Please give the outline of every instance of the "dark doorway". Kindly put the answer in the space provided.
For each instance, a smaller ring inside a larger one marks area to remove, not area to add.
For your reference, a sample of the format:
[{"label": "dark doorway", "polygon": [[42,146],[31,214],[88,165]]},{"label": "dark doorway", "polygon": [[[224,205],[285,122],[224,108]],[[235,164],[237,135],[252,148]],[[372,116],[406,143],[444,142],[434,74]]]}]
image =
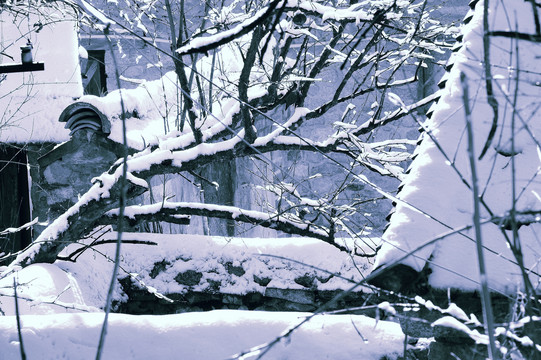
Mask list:
[{"label": "dark doorway", "polygon": [[[27,155],[25,150],[10,146],[0,145],[0,232],[8,228],[17,228],[29,222],[31,217],[29,186],[27,164]],[[32,234],[30,228],[22,231],[0,235],[0,253],[6,253],[19,251],[31,243]]]},{"label": "dark doorway", "polygon": [[105,50],[88,50],[88,59],[81,62],[82,76],[83,85],[85,94],[100,96],[107,94],[107,77],[105,67]]}]

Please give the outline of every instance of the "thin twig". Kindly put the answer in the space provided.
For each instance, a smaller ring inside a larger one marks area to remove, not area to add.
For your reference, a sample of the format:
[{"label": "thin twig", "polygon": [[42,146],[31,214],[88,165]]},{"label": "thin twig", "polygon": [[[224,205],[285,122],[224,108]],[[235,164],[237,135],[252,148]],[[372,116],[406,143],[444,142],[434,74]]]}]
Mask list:
[{"label": "thin twig", "polygon": [[490,146],[497,129],[499,113],[498,108],[498,102],[495,97],[493,87],[490,56],[490,42],[488,16],[489,0],[484,0],[483,17],[483,44],[484,52],[483,50],[484,61],[485,83],[487,97],[487,101],[491,108],[492,108],[493,114],[492,124],[485,144],[478,159],[481,160]]},{"label": "thin twig", "polygon": [[[95,246],[113,243],[117,244],[117,239],[113,240],[104,240],[98,241],[88,245],[85,245],[77,249],[67,256],[57,256],[57,260],[76,262],[76,258],[74,259],[75,256],[78,257],[84,252],[88,249],[92,248]],[[130,240],[122,240],[122,244],[128,244],[147,245],[156,246],[159,245],[155,242],[150,241]]]},{"label": "thin twig", "polygon": [[469,97],[467,80],[464,73],[460,73],[460,78],[463,90],[463,98],[465,113],[468,142],[468,152],[470,163],[472,182],[473,202],[474,208],[473,219],[479,266],[481,289],[481,296],[484,320],[485,324],[485,330],[489,339],[488,354],[490,359],[499,359],[500,355],[496,346],[496,342],[494,334],[494,321],[491,302],[490,293],[488,286],[487,276],[482,241],[480,214],[480,207],[477,172],[474,148],[474,139],[471,115],[469,104]]},{"label": "thin twig", "polygon": [[122,239],[124,211],[125,209],[127,198],[127,159],[128,155],[127,136],[126,124],[125,107],[121,91],[119,68],[117,62],[109,36],[109,27],[105,27],[104,33],[107,40],[115,68],[115,76],[120,97],[122,129],[123,139],[123,148],[122,175],[120,179],[119,214],[116,248],[113,271],[105,305],[105,316],[101,332],[96,356],[96,360],[100,360],[103,352],[107,331],[108,319],[111,308],[113,294],[116,283],[120,259],[120,254]]},{"label": "thin twig", "polygon": [[14,296],[15,303],[16,319],[17,327],[19,343],[19,347],[22,360],[26,360],[26,354],[24,349],[23,340],[21,329],[21,325],[19,308],[18,304],[17,285],[17,283],[15,277],[13,278]]}]

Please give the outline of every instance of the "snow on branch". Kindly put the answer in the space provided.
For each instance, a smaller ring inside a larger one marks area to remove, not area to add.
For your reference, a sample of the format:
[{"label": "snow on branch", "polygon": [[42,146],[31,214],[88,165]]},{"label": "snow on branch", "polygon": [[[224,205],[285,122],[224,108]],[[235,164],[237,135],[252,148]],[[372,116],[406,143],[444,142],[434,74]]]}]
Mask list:
[{"label": "snow on branch", "polygon": [[192,40],[187,44],[177,49],[176,51],[178,55],[187,55],[195,53],[205,53],[220,46],[230,42],[248,33],[270,16],[277,7],[283,0],[275,0],[271,2],[267,8],[262,9],[252,17],[236,26],[232,29],[225,31],[219,33],[211,36],[198,38]]},{"label": "snow on branch", "polygon": [[187,55],[195,53],[205,53],[220,46],[230,42],[250,32],[272,14],[276,8],[283,7],[285,11],[302,11],[315,16],[319,17],[324,21],[329,20],[353,22],[358,24],[362,21],[372,21],[375,16],[360,8],[367,4],[356,4],[347,8],[339,9],[333,6],[328,6],[316,3],[312,1],[301,1],[291,0],[287,1],[279,0],[274,0],[265,8],[260,10],[253,16],[229,30],[223,31],[211,36],[195,38],[189,41],[186,45],[182,46],[176,50],[178,55]]},{"label": "snow on branch", "polygon": [[295,126],[295,124],[299,123],[303,117],[305,117],[310,111],[306,108],[296,108],[294,114],[290,118],[290,119],[283,124],[277,124],[278,128],[273,131],[267,135],[262,137],[259,137],[254,143],[255,146],[268,144],[274,139],[288,130]]},{"label": "snow on branch", "polygon": [[358,136],[369,133],[373,130],[378,127],[399,119],[409,114],[414,110],[418,108],[429,104],[433,102],[441,95],[437,92],[411,105],[407,106],[403,106],[380,119],[376,119],[372,118],[361,125],[355,130],[352,133],[353,135]]},{"label": "snow on branch", "polygon": [[74,5],[78,7],[82,12],[91,18],[95,19],[103,25],[107,26],[116,24],[116,22],[112,20],[108,17],[100,10],[99,10],[85,0],[75,0]]},{"label": "snow on branch", "polygon": [[[129,206],[125,209],[126,217],[135,221],[146,219],[169,221],[167,219],[174,217],[178,219],[188,216],[203,216],[243,222],[280,231],[289,234],[315,238],[330,244],[342,251],[352,252],[348,247],[336,242],[331,231],[322,227],[296,217],[294,215],[285,213],[269,213],[251,210],[247,210],[237,207],[232,206],[186,202],[164,202],[150,205],[138,206]],[[109,211],[99,220],[101,224],[112,223],[118,216],[118,209],[114,209]]]},{"label": "snow on branch", "polygon": [[[77,202],[45,229],[35,241],[18,255],[10,266],[9,271],[16,266],[26,266],[38,262],[53,263],[58,253],[71,243],[77,241],[88,229],[93,227],[96,221],[104,212],[117,206],[121,190],[118,177],[108,174],[102,174],[99,178],[95,178],[94,184],[87,193],[82,196]],[[143,193],[147,188],[141,181],[130,174],[127,178],[128,188],[127,195],[132,198]],[[13,259],[12,257],[2,258],[2,262]]]},{"label": "snow on branch", "polygon": [[507,213],[503,216],[495,216],[491,218],[491,222],[495,224],[504,229],[511,230],[515,226],[518,228],[524,225],[528,226],[529,225],[535,223],[541,223],[541,210],[529,210],[527,211],[521,211],[515,212],[514,216],[511,215],[511,213]]},{"label": "snow on branch", "polygon": [[[190,202],[164,202],[150,205],[138,206],[130,206],[126,207],[125,212],[126,216],[131,219],[136,219],[140,217],[151,217],[158,220],[162,215],[166,217],[188,215],[203,216],[219,218],[249,223],[285,232],[291,234],[316,238],[324,241],[340,248],[342,246],[334,243],[334,241],[326,230],[312,223],[304,221],[300,219],[292,219],[285,214],[273,213],[242,209],[238,207],[221,205],[196,203]],[[106,217],[114,218],[118,217],[118,209],[114,209],[106,212]]]},{"label": "snow on branch", "polygon": [[[124,217],[128,222],[130,226],[134,226],[143,222],[162,221],[182,225],[188,225],[190,222],[190,216],[182,214],[174,213],[167,211],[161,211],[166,204],[170,204],[168,201],[163,203],[157,203],[150,205],[135,205],[126,207],[124,213]],[[104,216],[97,220],[97,223],[101,225],[111,225],[118,222],[119,210],[118,208],[107,211]]]},{"label": "snow on branch", "polygon": [[364,3],[351,5],[347,8],[340,9],[334,6],[329,6],[311,1],[304,1],[300,2],[296,1],[289,1],[288,6],[295,10],[298,9],[309,13],[321,17],[323,21],[328,20],[338,20],[336,21],[345,20],[354,21],[358,24],[362,21],[371,21],[374,17],[374,15],[370,15],[364,10],[359,8],[367,4]]},{"label": "snow on branch", "polygon": [[38,218],[33,218],[35,219],[31,221],[22,225],[21,226],[16,228],[10,227],[4,230],[0,231],[0,236],[19,232],[30,228],[34,225],[38,223]]},{"label": "snow on branch", "polygon": [[[128,171],[128,197],[133,198],[145,192],[148,188],[143,180],[157,174],[175,173],[197,169],[201,166],[213,162],[261,153],[287,149],[299,149],[299,145],[304,142],[303,149],[321,152],[347,152],[347,149],[340,148],[338,143],[317,144],[308,140],[292,141],[292,137],[279,136],[290,124],[285,124],[270,136],[249,146],[243,143],[242,132],[230,139],[215,143],[202,143],[186,149],[173,150],[157,148],[153,152],[148,149],[129,157],[127,163]],[[107,172],[96,178],[92,187],[79,201],[50,225],[31,246],[17,256],[14,265],[25,266],[35,262],[54,262],[58,253],[70,243],[76,241],[87,231],[100,223],[100,219],[104,213],[118,206],[118,199],[120,192],[120,185],[118,181],[123,168],[118,162]],[[329,234],[308,223],[301,222],[297,223],[286,220],[278,215],[255,212],[249,212],[235,208],[208,207],[211,205],[201,205],[198,209],[193,203],[189,206],[186,204],[174,211],[161,209],[162,213],[173,216],[177,214],[208,216],[254,223],[288,233],[314,237],[334,244]],[[294,124],[301,119],[305,110],[301,109],[290,120]]]},{"label": "snow on branch", "polygon": [[[126,215],[124,218],[126,221],[128,226],[133,227],[143,223],[154,222],[165,222],[180,225],[190,225],[190,216],[186,215],[169,214],[162,212],[151,212],[149,213],[141,213],[134,215],[130,216]],[[97,224],[102,225],[113,225],[118,223],[118,208],[110,211],[104,216],[97,220]]]}]

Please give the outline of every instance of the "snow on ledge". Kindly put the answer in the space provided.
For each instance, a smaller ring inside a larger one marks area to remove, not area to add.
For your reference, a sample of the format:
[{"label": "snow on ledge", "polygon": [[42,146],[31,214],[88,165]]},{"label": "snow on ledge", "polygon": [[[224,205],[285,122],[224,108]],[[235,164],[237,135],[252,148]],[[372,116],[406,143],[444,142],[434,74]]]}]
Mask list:
[{"label": "snow on ledge", "polygon": [[[355,257],[319,240],[299,237],[291,238],[255,239],[215,237],[196,235],[170,234],[123,233],[123,240],[153,241],[159,245],[144,245],[122,244],[121,278],[128,276],[127,272],[162,294],[184,293],[189,290],[205,292],[209,287],[209,283],[219,284],[219,293],[243,295],[249,292],[264,292],[265,288],[254,281],[254,277],[271,279],[266,287],[289,289],[303,289],[294,279],[307,275],[315,277],[315,284],[319,290],[337,290],[348,289],[353,285],[348,279],[357,282],[363,279],[363,275],[360,271],[367,270],[370,266],[367,258]],[[76,263],[57,261],[56,265],[71,274],[77,279],[87,305],[100,307],[104,302],[113,265],[99,253],[89,249],[78,258]],[[178,283],[174,278],[179,274],[187,271],[196,271],[203,274],[198,284],[189,286]],[[112,258],[114,254],[114,243],[96,246],[97,251]],[[73,244],[66,248],[62,254],[67,255],[82,245]],[[116,240],[116,233],[109,233],[99,240]],[[117,287],[116,300],[122,300],[124,295]],[[240,276],[238,271],[230,271],[231,267],[242,269]],[[159,270],[151,275],[157,263]]]}]

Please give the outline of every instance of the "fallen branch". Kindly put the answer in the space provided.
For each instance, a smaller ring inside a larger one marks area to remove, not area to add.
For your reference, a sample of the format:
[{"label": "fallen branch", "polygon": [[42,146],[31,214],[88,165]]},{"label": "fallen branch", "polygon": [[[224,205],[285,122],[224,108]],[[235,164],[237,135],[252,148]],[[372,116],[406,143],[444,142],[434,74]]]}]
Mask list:
[{"label": "fallen branch", "polygon": [[[248,223],[284,232],[290,234],[309,237],[316,238],[330,244],[343,251],[351,252],[351,250],[345,246],[336,243],[328,230],[309,222],[304,221],[300,219],[290,219],[281,214],[247,210],[232,206],[196,203],[180,202],[166,202],[149,205],[141,206],[130,206],[126,208],[126,212],[132,219],[141,218],[160,219],[160,217],[167,217],[183,215],[191,215],[218,218]],[[118,210],[111,210],[100,220],[102,224],[114,221],[118,216]]]}]

